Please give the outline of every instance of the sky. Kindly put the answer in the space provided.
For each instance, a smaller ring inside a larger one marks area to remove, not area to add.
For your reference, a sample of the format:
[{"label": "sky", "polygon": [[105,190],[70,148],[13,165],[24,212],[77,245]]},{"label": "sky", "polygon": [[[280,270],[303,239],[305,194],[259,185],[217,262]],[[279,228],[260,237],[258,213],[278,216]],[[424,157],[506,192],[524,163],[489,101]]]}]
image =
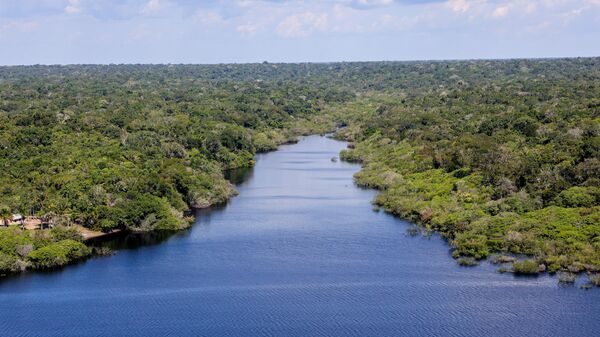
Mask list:
[{"label": "sky", "polygon": [[303,0],[0,0],[0,65],[32,64],[133,63],[201,63],[300,62],[459,59],[478,59],[600,56],[600,0],[337,0],[325,1]]}]

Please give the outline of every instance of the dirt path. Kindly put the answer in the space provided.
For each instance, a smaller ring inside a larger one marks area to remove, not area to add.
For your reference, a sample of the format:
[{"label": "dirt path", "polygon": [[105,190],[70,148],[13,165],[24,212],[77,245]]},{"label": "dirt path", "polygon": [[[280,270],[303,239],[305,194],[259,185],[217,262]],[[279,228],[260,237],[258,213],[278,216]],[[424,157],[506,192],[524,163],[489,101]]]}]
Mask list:
[{"label": "dirt path", "polygon": [[[80,225],[75,224],[71,226],[74,227],[83,235],[84,240],[88,240],[94,238],[100,237],[113,234],[121,230],[117,230],[110,232],[106,233],[104,232],[91,230]],[[40,230],[41,219],[34,217],[26,217],[24,223],[24,228],[27,230]]]}]

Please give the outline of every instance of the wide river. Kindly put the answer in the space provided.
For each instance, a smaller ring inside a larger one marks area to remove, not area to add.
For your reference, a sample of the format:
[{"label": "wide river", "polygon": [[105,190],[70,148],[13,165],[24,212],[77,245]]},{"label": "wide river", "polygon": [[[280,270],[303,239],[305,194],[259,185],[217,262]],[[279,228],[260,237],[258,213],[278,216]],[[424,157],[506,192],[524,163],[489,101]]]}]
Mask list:
[{"label": "wide river", "polygon": [[522,278],[496,272],[497,267],[486,263],[475,268],[459,267],[450,255],[448,246],[440,237],[407,236],[409,224],[382,212],[374,211],[370,203],[376,192],[354,187],[352,177],[360,166],[331,160],[346,144],[319,136],[310,136],[293,145],[285,145],[278,151],[258,156],[256,167],[240,177],[239,195],[225,206],[199,212],[196,223],[190,230],[168,237],[127,237],[111,243],[122,248],[113,256],[94,259],[51,273],[30,273],[0,282],[0,336],[393,336],[598,336],[600,332],[600,289],[582,290],[575,286],[559,286],[553,277]]}]

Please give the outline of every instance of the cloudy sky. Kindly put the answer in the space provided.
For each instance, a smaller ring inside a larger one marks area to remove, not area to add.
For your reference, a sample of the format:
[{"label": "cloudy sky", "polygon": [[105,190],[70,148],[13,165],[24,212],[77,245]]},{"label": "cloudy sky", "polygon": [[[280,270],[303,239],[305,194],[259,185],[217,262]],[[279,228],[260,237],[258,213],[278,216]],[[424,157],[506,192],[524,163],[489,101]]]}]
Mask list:
[{"label": "cloudy sky", "polygon": [[192,63],[269,62],[446,59],[585,56],[600,56],[600,0],[335,0],[327,1],[303,0],[0,0],[0,64],[135,63]]}]

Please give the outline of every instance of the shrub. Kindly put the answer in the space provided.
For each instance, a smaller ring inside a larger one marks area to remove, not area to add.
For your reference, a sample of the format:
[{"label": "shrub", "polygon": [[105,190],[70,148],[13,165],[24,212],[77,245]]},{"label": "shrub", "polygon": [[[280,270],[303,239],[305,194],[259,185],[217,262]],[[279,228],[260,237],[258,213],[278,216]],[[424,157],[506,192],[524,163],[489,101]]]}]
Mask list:
[{"label": "shrub", "polygon": [[457,260],[457,261],[460,266],[477,266],[478,264],[477,260],[471,257],[462,257]]},{"label": "shrub", "polygon": [[24,245],[20,245],[16,247],[15,251],[18,256],[22,258],[25,258],[32,250],[33,252],[33,245],[31,244],[26,244]]},{"label": "shrub", "polygon": [[600,274],[596,274],[589,276],[591,283],[598,287],[600,287]]},{"label": "shrub", "polygon": [[104,246],[100,247],[93,247],[92,250],[92,254],[98,256],[107,256],[115,254],[115,253],[111,248]]},{"label": "shrub", "polygon": [[563,272],[559,274],[558,279],[559,283],[574,283],[576,279],[576,274],[568,272]]},{"label": "shrub", "polygon": [[172,213],[171,207],[167,201],[161,198],[151,195],[145,194],[139,195],[134,199],[126,201],[110,209],[107,213],[108,218],[101,220],[99,224],[102,230],[107,231],[113,228],[126,228],[133,231],[174,230],[183,228],[186,225]]},{"label": "shrub", "polygon": [[513,272],[516,274],[530,275],[534,275],[539,273],[539,267],[538,263],[534,260],[530,259],[526,260],[513,262]]},{"label": "shrub", "polygon": [[561,192],[555,199],[556,204],[563,207],[592,207],[596,202],[596,196],[593,194],[598,194],[596,188],[592,188],[582,187],[575,186]]},{"label": "shrub", "polygon": [[81,259],[87,256],[91,253],[90,249],[80,242],[68,239],[55,243],[51,244],[35,250],[29,254],[28,258],[34,268],[51,268],[65,265],[72,261]]},{"label": "shrub", "polygon": [[28,232],[19,229],[15,227],[11,227],[9,228],[4,228],[0,229],[0,252],[10,255],[14,255],[16,253],[16,249],[20,246],[30,244],[32,243],[32,239]]},{"label": "shrub", "polygon": [[50,232],[54,241],[71,240],[78,241],[82,241],[83,237],[79,231],[74,227],[55,226]]},{"label": "shrub", "polygon": [[455,242],[456,247],[459,254],[477,259],[485,258],[489,253],[487,246],[487,237],[483,235],[477,235],[472,233],[466,232],[468,233],[461,233],[457,235]]},{"label": "shrub", "polygon": [[102,219],[99,223],[98,227],[101,231],[105,232],[109,232],[118,227],[118,224],[113,221],[110,219]]},{"label": "shrub", "polygon": [[253,138],[253,142],[256,150],[256,152],[265,152],[275,150],[277,149],[277,145],[276,142],[271,139],[264,133],[260,132],[261,133],[256,133]]},{"label": "shrub", "polygon": [[492,263],[497,264],[514,262],[516,259],[513,257],[505,255],[495,255],[491,260]]},{"label": "shrub", "polygon": [[0,273],[3,273],[15,271],[17,266],[18,258],[15,256],[7,254],[0,252]]},{"label": "shrub", "polygon": [[552,264],[548,264],[547,269],[548,272],[550,273],[554,273],[560,270],[561,266],[559,263],[550,263]]},{"label": "shrub", "polygon": [[354,163],[360,163],[362,160],[359,155],[355,151],[349,150],[342,150],[340,153],[340,159],[343,161]]}]

